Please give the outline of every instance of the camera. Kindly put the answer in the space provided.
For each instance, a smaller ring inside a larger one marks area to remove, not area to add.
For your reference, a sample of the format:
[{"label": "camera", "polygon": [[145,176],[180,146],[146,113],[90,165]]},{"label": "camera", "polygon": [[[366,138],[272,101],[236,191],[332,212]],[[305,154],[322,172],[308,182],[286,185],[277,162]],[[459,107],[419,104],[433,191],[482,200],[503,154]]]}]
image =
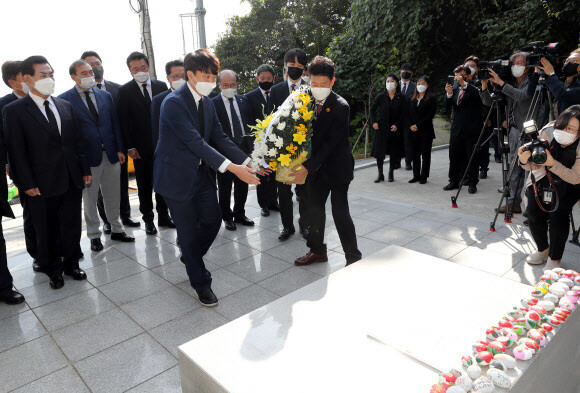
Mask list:
[{"label": "camera", "polygon": [[503,58],[499,58],[492,61],[480,61],[478,65],[480,69],[477,75],[479,80],[486,80],[492,78],[492,77],[488,69],[491,69],[498,74],[498,76],[503,80],[508,80],[511,76],[511,60]]},{"label": "camera", "polygon": [[526,59],[526,67],[535,67],[542,66],[540,59],[544,57],[554,66],[559,65],[560,57],[560,52],[561,46],[558,42],[546,44],[545,46],[545,42],[541,41],[531,42],[521,49],[529,53]]},{"label": "camera", "polygon": [[545,163],[547,159],[547,155],[546,151],[549,150],[550,146],[549,142],[545,140],[539,138],[539,133],[536,124],[534,120],[528,120],[523,125],[524,131],[527,137],[528,137],[532,140],[524,145],[523,151],[531,151],[531,160],[536,164],[540,165]]},{"label": "camera", "polygon": [[455,76],[448,76],[447,79],[447,83],[453,86],[455,82]]}]

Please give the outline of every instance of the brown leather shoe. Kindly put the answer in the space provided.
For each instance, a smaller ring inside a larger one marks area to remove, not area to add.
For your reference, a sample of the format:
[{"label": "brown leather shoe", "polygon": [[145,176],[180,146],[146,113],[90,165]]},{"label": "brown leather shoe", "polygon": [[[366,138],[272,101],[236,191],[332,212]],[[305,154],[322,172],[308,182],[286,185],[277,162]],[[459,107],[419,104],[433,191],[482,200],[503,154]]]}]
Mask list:
[{"label": "brown leather shoe", "polygon": [[322,254],[315,254],[309,251],[306,255],[295,260],[295,265],[300,266],[304,266],[317,262],[327,262],[328,260],[327,255],[326,253]]},{"label": "brown leather shoe", "polygon": [[[512,213],[517,214],[521,214],[522,212],[521,205],[519,204],[510,204],[510,209]],[[500,207],[498,211],[500,213],[505,213],[506,211],[506,205],[505,205],[501,207]]]}]

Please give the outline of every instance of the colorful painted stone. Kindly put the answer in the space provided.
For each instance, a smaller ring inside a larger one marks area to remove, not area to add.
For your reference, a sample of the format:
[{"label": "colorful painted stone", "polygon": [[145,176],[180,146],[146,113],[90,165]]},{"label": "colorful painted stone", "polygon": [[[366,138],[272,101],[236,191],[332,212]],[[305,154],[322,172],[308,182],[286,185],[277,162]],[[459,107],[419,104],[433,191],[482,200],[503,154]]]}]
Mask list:
[{"label": "colorful painted stone", "polygon": [[554,317],[558,319],[561,323],[566,321],[566,320],[568,316],[562,312],[554,311],[555,312],[551,315]]},{"label": "colorful painted stone", "polygon": [[454,383],[457,378],[456,376],[451,373],[443,373],[442,375],[441,373],[439,380],[440,382],[444,382],[445,381],[450,383]]},{"label": "colorful painted stone", "polygon": [[563,277],[558,280],[558,283],[562,283],[568,286],[568,288],[572,288],[574,285],[574,281],[571,279],[567,277]]},{"label": "colorful painted stone", "polygon": [[571,311],[564,308],[558,307],[556,307],[554,311],[554,313],[562,313],[568,316],[571,314]]},{"label": "colorful painted stone", "polygon": [[532,293],[533,296],[541,297],[547,293],[548,293],[550,285],[551,284],[549,284],[545,282],[540,282],[542,283],[537,284],[534,291]]},{"label": "colorful painted stone", "polygon": [[560,319],[555,316],[552,315],[547,318],[548,322],[551,326],[559,326],[561,322]]},{"label": "colorful painted stone", "polygon": [[571,290],[576,292],[579,293],[580,293],[580,286],[578,285],[576,285],[572,287]]},{"label": "colorful painted stone", "polygon": [[577,274],[578,273],[573,270],[566,270],[561,274],[561,278],[566,278],[570,280],[573,280],[576,276]]},{"label": "colorful painted stone", "polygon": [[476,364],[469,366],[466,371],[467,375],[473,380],[477,379],[478,378],[482,375],[482,371],[481,367]]},{"label": "colorful painted stone", "polygon": [[494,360],[496,360],[502,363],[506,368],[511,369],[515,368],[516,367],[516,363],[515,359],[511,356],[507,354],[499,354],[494,357]]},{"label": "colorful painted stone", "polygon": [[542,335],[547,336],[547,331],[542,327],[538,327],[536,328]]},{"label": "colorful painted stone", "polygon": [[444,387],[442,385],[438,384],[433,384],[430,390],[430,393],[445,393],[446,391]]},{"label": "colorful painted stone", "polygon": [[[513,341],[516,341],[518,338],[518,334],[516,333],[515,332],[513,328],[503,328],[500,332],[500,337],[498,337],[498,340],[502,337],[506,337]],[[509,347],[509,345],[506,345],[506,347]]]},{"label": "colorful painted stone", "polygon": [[491,368],[495,368],[499,369],[503,371],[506,371],[507,369],[503,363],[498,360],[497,360],[494,358],[490,364],[489,367]]},{"label": "colorful painted stone", "polygon": [[540,316],[538,312],[531,310],[526,314],[526,319],[525,326],[526,330],[529,330],[534,328],[540,323],[542,318]]},{"label": "colorful painted stone", "polygon": [[515,318],[513,322],[515,323],[515,319],[522,317],[524,314],[520,309],[519,307],[513,307],[513,309],[512,310],[508,312],[508,316]]},{"label": "colorful painted stone", "polygon": [[491,341],[495,340],[499,335],[497,331],[496,331],[493,327],[486,330],[486,338]]},{"label": "colorful painted stone", "polygon": [[474,381],[474,385],[473,389],[480,392],[481,393],[491,393],[495,390],[495,386],[491,380],[489,378],[485,377],[480,377]]},{"label": "colorful painted stone", "polygon": [[535,305],[530,307],[530,311],[534,311],[538,313],[541,319],[545,318],[545,317],[547,314],[547,310],[543,307],[539,305]]},{"label": "colorful painted stone", "polygon": [[487,350],[489,343],[487,343],[487,345],[480,342],[476,342],[472,347],[473,351],[477,354],[477,353],[487,351]]},{"label": "colorful painted stone", "polygon": [[554,303],[552,304],[557,304],[559,299],[558,297],[553,294],[549,293],[545,295],[542,300],[544,301],[548,301]]},{"label": "colorful painted stone", "polygon": [[489,365],[489,363],[493,360],[494,356],[491,352],[487,351],[478,352],[475,359],[478,365],[482,365],[484,366]]},{"label": "colorful painted stone", "polygon": [[527,298],[521,299],[521,306],[526,307],[537,304],[538,300],[537,298],[531,297],[532,298]]},{"label": "colorful painted stone", "polygon": [[519,336],[525,333],[525,331],[524,326],[518,325],[514,325],[512,328],[513,332],[517,334]]},{"label": "colorful painted stone", "polygon": [[491,342],[488,348],[488,351],[495,355],[499,353],[505,353],[506,349],[505,345],[500,342],[496,340],[496,341]]},{"label": "colorful painted stone", "polygon": [[473,358],[470,356],[464,356],[461,358],[462,364],[466,368],[474,364],[473,362]]},{"label": "colorful painted stone", "polygon": [[566,297],[562,297],[559,302],[559,306],[568,310],[573,310],[576,308],[575,303],[570,300],[570,299]]},{"label": "colorful painted stone", "polygon": [[580,275],[576,276],[574,280],[575,284],[580,284]]},{"label": "colorful painted stone", "polygon": [[552,284],[554,281],[554,280],[550,275],[546,274],[545,274],[540,277],[540,280],[548,284]]},{"label": "colorful painted stone", "polygon": [[517,325],[521,326],[525,326],[526,324],[526,318],[525,316],[523,317],[517,318],[516,323]]},{"label": "colorful painted stone", "polygon": [[[560,283],[555,283],[551,285],[549,291],[551,293],[559,298],[561,298],[565,293],[568,289],[568,288],[565,284],[557,285]],[[565,287],[567,288],[563,288],[563,286]]]},{"label": "colorful painted stone", "polygon": [[559,267],[555,268],[554,268],[550,270],[558,275],[558,277],[561,277],[563,272],[565,271],[565,269]]},{"label": "colorful painted stone", "polygon": [[509,377],[505,372],[505,371],[494,368],[490,368],[487,373],[487,376],[489,379],[495,386],[506,389],[511,387],[511,381]]},{"label": "colorful painted stone", "polygon": [[537,342],[540,346],[544,346],[547,342],[547,339],[544,334],[543,334],[537,329],[532,329],[528,332],[527,337]]},{"label": "colorful painted stone", "polygon": [[467,376],[461,376],[456,380],[455,385],[457,387],[464,389],[464,391],[469,392],[473,387],[473,381]]},{"label": "colorful painted stone", "polygon": [[450,371],[449,369],[449,373],[453,374],[456,378],[459,378],[462,374],[461,372],[455,369],[451,369]]},{"label": "colorful painted stone", "polygon": [[548,275],[554,282],[558,280],[560,277],[557,273],[552,270],[546,270],[545,272],[544,270],[544,275]]},{"label": "colorful painted stone", "polygon": [[531,359],[534,353],[534,351],[530,348],[524,345],[519,345],[514,348],[513,353],[514,357],[519,360],[527,360]]},{"label": "colorful painted stone", "polygon": [[525,337],[523,337],[518,341],[518,345],[523,345],[533,350],[534,354],[538,352],[540,350],[540,346],[539,343],[529,338]]},{"label": "colorful painted stone", "polygon": [[[509,348],[514,344],[514,340],[512,338],[505,336],[499,336],[496,341],[499,342],[504,345],[505,348]],[[515,333],[512,334],[517,337],[515,334]]]},{"label": "colorful painted stone", "polygon": [[554,310],[555,306],[554,302],[543,300],[539,302],[538,305],[539,306],[543,307],[546,311],[547,312]]},{"label": "colorful painted stone", "polygon": [[576,303],[578,302],[579,296],[578,292],[572,290],[565,292],[565,298],[569,299],[572,303]]},{"label": "colorful painted stone", "polygon": [[550,332],[553,331],[553,327],[548,323],[544,323],[543,325],[542,323],[542,330],[543,328],[546,332]]},{"label": "colorful painted stone", "polygon": [[440,381],[440,383],[444,388],[445,390],[449,389],[452,385],[453,387],[453,383],[452,383],[445,381]]},{"label": "colorful painted stone", "polygon": [[447,393],[467,393],[467,390],[463,389],[463,388],[456,385],[455,386],[451,386],[447,391]]}]

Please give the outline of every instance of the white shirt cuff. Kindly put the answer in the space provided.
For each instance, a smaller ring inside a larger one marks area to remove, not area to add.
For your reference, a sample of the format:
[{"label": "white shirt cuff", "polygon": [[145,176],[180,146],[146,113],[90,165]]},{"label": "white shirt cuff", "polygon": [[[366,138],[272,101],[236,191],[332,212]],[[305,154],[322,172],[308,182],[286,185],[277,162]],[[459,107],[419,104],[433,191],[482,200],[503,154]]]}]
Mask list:
[{"label": "white shirt cuff", "polygon": [[243,163],[244,166],[248,166],[247,165],[251,160],[251,159],[249,156]]},{"label": "white shirt cuff", "polygon": [[220,166],[218,169],[219,172],[224,173],[226,172],[227,168],[231,162],[229,159],[225,159],[225,160]]},{"label": "white shirt cuff", "polygon": [[447,98],[451,98],[452,96],[452,94],[446,94]]}]

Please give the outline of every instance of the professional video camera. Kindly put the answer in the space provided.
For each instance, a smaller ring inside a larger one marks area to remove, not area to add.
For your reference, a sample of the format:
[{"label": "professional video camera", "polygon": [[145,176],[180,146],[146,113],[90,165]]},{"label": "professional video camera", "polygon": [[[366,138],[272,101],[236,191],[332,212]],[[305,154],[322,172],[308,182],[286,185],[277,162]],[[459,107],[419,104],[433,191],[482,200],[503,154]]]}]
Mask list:
[{"label": "professional video camera", "polygon": [[560,55],[561,45],[556,42],[545,45],[545,41],[539,41],[535,42],[531,42],[524,47],[523,46],[522,51],[530,52],[529,53],[526,59],[526,67],[536,67],[542,65],[540,59],[544,57],[554,66],[558,65],[560,61]]},{"label": "professional video camera", "polygon": [[549,150],[550,146],[549,142],[545,140],[539,138],[539,133],[536,124],[535,120],[530,120],[523,123],[524,132],[527,137],[532,140],[524,145],[523,151],[531,151],[531,160],[536,164],[540,165],[545,163],[547,159],[547,155],[546,151]]},{"label": "professional video camera", "polygon": [[478,65],[480,69],[478,72],[478,79],[483,80],[491,79],[491,75],[488,69],[491,69],[498,74],[499,77],[503,80],[508,80],[511,76],[511,61],[503,56],[492,61],[479,61]]}]

